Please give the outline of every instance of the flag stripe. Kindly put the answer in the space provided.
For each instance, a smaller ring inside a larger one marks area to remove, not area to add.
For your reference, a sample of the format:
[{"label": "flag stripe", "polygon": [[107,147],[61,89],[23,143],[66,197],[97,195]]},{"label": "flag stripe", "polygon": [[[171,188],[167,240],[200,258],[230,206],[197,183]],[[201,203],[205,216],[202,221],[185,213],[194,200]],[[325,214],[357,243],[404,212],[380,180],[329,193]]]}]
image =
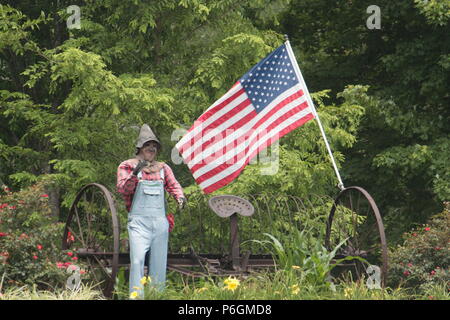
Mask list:
[{"label": "flag stripe", "polygon": [[[238,104],[245,99],[245,92],[243,88],[240,84],[238,84],[226,93],[226,100],[219,99],[217,104],[210,108],[206,111],[195,121],[194,125],[190,128],[186,134],[176,145],[177,149],[181,151],[185,148],[185,144],[196,135],[203,130],[204,127],[209,125],[209,124],[217,119],[221,116],[234,108]],[[234,100],[239,99],[236,101]]]},{"label": "flag stripe", "polygon": [[[279,123],[295,112],[301,110],[307,106],[303,106],[301,109],[297,108],[305,102],[305,98],[300,95],[302,94],[300,91],[295,94],[287,98],[274,108],[273,108],[271,113],[268,113],[250,129],[240,136],[244,136],[244,139],[234,140],[229,143],[222,148],[220,153],[216,150],[208,149],[210,150],[204,150],[202,154],[193,161],[189,163],[191,171],[196,178],[206,170],[210,169],[210,167],[206,167],[202,169],[204,162],[208,163],[212,162],[214,164],[228,162],[235,154],[239,154],[248,142],[262,137],[261,134],[263,131],[270,130],[278,123]],[[213,157],[208,157],[215,151],[220,155]],[[238,145],[234,145],[236,141],[238,141]],[[229,142],[228,138],[225,142]],[[196,171],[200,169],[200,173]]]},{"label": "flag stripe", "polygon": [[[206,184],[200,185],[204,193],[210,193],[228,184],[234,180],[257,153],[261,151],[255,150],[251,154],[246,161],[244,165],[243,165],[233,172],[227,176],[223,173],[221,180],[217,180],[217,181],[207,185]],[[289,126],[284,129],[280,132],[278,137],[273,142],[277,140],[294,129],[302,125],[308,121],[313,119],[314,117],[313,113],[308,113],[307,115],[296,121]]]},{"label": "flag stripe", "polygon": [[[188,164],[189,168],[193,168],[191,167],[198,162],[203,158],[211,153],[213,153],[218,143],[222,142],[225,138],[228,142],[229,140],[226,135],[226,130],[230,131],[230,137],[232,132],[236,131],[240,129],[248,123],[257,116],[257,113],[255,112],[253,107],[250,107],[250,112],[247,114],[243,114],[243,111],[237,118],[238,120],[231,125],[225,130],[223,132],[219,132],[215,135],[207,140],[201,145],[188,155],[184,158]],[[213,133],[217,132],[217,130],[214,130]],[[246,101],[250,104],[249,100]],[[209,154],[204,154],[206,152]],[[187,154],[187,150],[185,153]]]},{"label": "flag stripe", "polygon": [[191,152],[191,149],[195,148],[199,141],[201,141],[206,129],[210,128],[214,128],[214,124],[220,123],[222,121],[226,120],[226,123],[231,123],[233,122],[229,119],[230,115],[235,115],[242,111],[247,113],[254,110],[254,108],[250,106],[246,98],[245,92],[238,91],[239,95],[233,100],[230,100],[227,106],[208,118],[205,118],[205,120],[197,123],[195,130],[190,133],[191,139],[184,143],[181,147],[182,152]]},{"label": "flag stripe", "polygon": [[[231,143],[231,142],[240,138],[242,129],[240,132],[238,129],[243,128],[248,130],[256,128],[260,123],[260,119],[265,118],[269,114],[281,104],[292,96],[297,97],[299,91],[301,91],[300,95],[303,94],[300,86],[294,86],[282,94],[273,101],[268,107],[258,114],[258,116],[252,119],[244,126],[238,127],[234,127],[234,132],[230,133],[230,135],[227,135],[227,141]],[[191,150],[197,150],[195,154],[197,156],[192,160],[187,162],[190,168],[196,163],[200,161],[198,158],[209,155],[208,151],[203,148],[202,147],[203,142],[211,138],[215,132],[223,132],[230,127],[230,123],[225,123],[216,127],[214,132],[208,133],[204,134],[200,139],[202,131],[192,147],[181,151],[183,158],[188,159],[192,159]],[[243,115],[239,114],[235,116],[238,118]],[[202,152],[198,153],[199,148]],[[254,109],[252,106],[248,108]],[[280,108],[283,106],[285,105],[281,105]]]},{"label": "flag stripe", "polygon": [[[300,90],[288,97],[273,108],[269,112],[249,123],[245,126],[245,130],[234,132],[226,136],[225,146],[222,149],[222,153],[226,156],[223,152],[232,151],[232,146],[237,147],[248,138],[248,134],[252,132],[252,137],[256,135],[259,136],[260,132],[268,127],[273,118],[289,111],[289,108],[293,108],[296,100],[302,96],[303,92]],[[218,152],[217,148],[206,149],[188,164],[192,172],[196,172],[197,168],[192,168],[197,164],[202,162],[213,153]],[[217,140],[217,144],[225,142]],[[253,126],[250,129],[249,126]]]},{"label": "flag stripe", "polygon": [[258,149],[259,145],[264,143],[266,140],[275,135],[300,117],[300,118],[304,117],[311,112],[305,100],[303,102],[283,115],[275,119],[268,127],[268,131],[261,135],[256,135],[247,140],[245,144],[241,144],[240,148],[235,149],[236,154],[232,162],[230,161],[223,161],[222,159],[215,161],[208,159],[207,164],[203,166],[195,172],[192,173],[198,184],[212,178],[216,175],[221,172],[228,172],[228,170],[234,171],[236,169],[229,169],[232,168],[241,167],[243,163],[247,163],[249,151],[251,155],[254,152],[255,148]]},{"label": "flag stripe", "polygon": [[[182,153],[191,157],[190,154],[198,154],[198,149],[200,149],[200,153],[202,152],[204,143],[214,137],[218,131],[218,127],[222,127],[226,129],[236,129],[235,123],[242,123],[242,118],[251,119],[255,117],[256,113],[249,100],[247,99],[243,101],[227,114],[221,118],[216,120],[218,122],[215,122],[206,127],[194,137],[191,141],[193,141],[192,145],[187,148]],[[218,126],[219,122],[222,124]]]}]

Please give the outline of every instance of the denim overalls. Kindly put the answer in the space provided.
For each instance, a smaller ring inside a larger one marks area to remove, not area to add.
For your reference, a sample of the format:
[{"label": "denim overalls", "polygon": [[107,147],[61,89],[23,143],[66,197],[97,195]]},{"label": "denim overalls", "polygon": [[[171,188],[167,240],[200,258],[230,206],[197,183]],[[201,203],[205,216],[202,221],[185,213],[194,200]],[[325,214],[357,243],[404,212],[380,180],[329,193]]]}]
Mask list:
[{"label": "denim overalls", "polygon": [[164,174],[163,169],[160,170],[161,180],[156,181],[148,180],[142,180],[142,172],[138,174],[139,181],[134,195],[132,205],[128,217],[128,229],[130,248],[130,275],[129,288],[130,292],[137,291],[142,298],[143,290],[138,290],[134,287],[144,288],[140,281],[144,274],[145,253],[150,249],[149,262],[149,275],[151,279],[151,285],[156,286],[160,291],[165,287],[168,241],[168,233],[169,225],[166,216],[164,190]]}]

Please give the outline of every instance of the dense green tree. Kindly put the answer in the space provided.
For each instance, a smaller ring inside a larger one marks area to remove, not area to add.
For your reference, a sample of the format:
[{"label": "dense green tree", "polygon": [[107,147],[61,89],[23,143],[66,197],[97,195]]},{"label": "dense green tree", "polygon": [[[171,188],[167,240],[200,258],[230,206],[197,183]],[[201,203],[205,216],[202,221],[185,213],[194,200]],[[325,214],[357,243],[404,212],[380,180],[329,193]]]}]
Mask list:
[{"label": "dense green tree", "polygon": [[[315,93],[316,104],[346,185],[357,184],[369,190],[381,208],[391,230],[407,228],[411,222],[423,222],[450,194],[450,173],[448,163],[450,148],[449,70],[450,66],[449,13],[448,1],[377,1],[381,11],[381,29],[367,29],[369,1],[281,0],[203,0],[121,1],[117,0],[53,1],[3,1],[0,8],[0,180],[16,189],[43,178],[53,182],[49,192],[55,214],[61,206],[67,208],[79,186],[95,180],[114,190],[116,168],[119,162],[133,155],[133,143],[140,125],[146,121],[153,127],[165,145],[161,159],[170,162],[173,129],[188,128],[203,111],[230,88],[250,67],[283,42],[283,34],[288,34],[310,91]],[[335,194],[337,181],[316,124],[312,121],[281,139],[279,171],[276,175],[255,176],[262,165],[250,165],[238,179],[220,192],[259,192],[274,189],[301,196],[311,193]],[[185,165],[171,165],[182,184],[190,192],[199,192]],[[71,5],[80,5],[81,29],[69,29],[66,23],[72,14],[66,10]]]},{"label": "dense green tree", "polygon": [[[54,181],[54,187],[49,190],[55,212],[60,206],[58,199],[64,199],[63,205],[67,207],[79,186],[95,180],[114,190],[115,170],[119,162],[133,155],[133,144],[139,125],[146,121],[155,129],[167,146],[164,150],[163,159],[170,160],[170,147],[176,142],[170,141],[171,131],[178,126],[189,126],[212,101],[228,89],[240,75],[281,42],[282,37],[270,30],[259,30],[252,24],[253,20],[263,23],[277,19],[271,11],[276,6],[282,8],[285,1],[256,1],[165,1],[153,2],[108,0],[110,1],[51,1],[31,3],[27,1],[6,1],[0,8],[2,19],[0,56],[2,76],[0,113],[2,117],[0,139],[2,162],[0,172],[2,180],[9,185],[17,188],[35,181],[45,174],[45,178]],[[70,14],[65,10],[74,3],[81,7],[81,29],[68,29],[65,24]],[[179,166],[174,169],[184,174],[181,178],[183,185],[193,183],[192,178],[185,167]],[[228,61],[220,68],[211,70],[220,57]]]},{"label": "dense green tree", "polygon": [[[311,90],[331,89],[338,93],[346,84],[355,83],[370,86],[369,96],[356,96],[351,99],[354,103],[365,106],[366,110],[356,144],[345,154],[346,160],[343,166],[343,177],[346,185],[354,184],[363,186],[373,195],[386,217],[390,229],[405,230],[413,221],[422,223],[442,206],[442,202],[450,197],[450,172],[449,167],[450,147],[450,37],[450,3],[446,1],[363,1],[320,1],[300,0],[291,2],[290,9],[283,18],[283,31],[290,34],[295,47],[299,48],[300,65]],[[380,9],[381,29],[369,29],[366,23],[372,12],[366,9],[375,3]]]}]

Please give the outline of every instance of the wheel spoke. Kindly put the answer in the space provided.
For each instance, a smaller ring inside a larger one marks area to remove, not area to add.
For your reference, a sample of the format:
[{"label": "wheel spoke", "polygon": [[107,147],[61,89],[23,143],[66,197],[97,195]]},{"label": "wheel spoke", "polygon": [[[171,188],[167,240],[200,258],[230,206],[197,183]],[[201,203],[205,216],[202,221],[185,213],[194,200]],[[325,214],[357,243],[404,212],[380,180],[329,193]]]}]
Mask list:
[{"label": "wheel spoke", "polygon": [[75,206],[75,214],[76,218],[80,233],[80,241],[82,242],[83,246],[88,247],[85,241],[84,240],[83,233],[83,229],[82,229],[77,206]]},{"label": "wheel spoke", "polygon": [[94,259],[98,262],[97,263],[102,269],[103,270],[102,273],[108,276],[109,279],[112,280],[111,274],[108,273],[104,264],[98,257],[94,255]]},{"label": "wheel spoke", "polygon": [[92,273],[94,277],[96,282],[100,282],[100,278],[99,280],[96,273],[96,268],[92,263],[91,259],[89,257],[87,260],[90,267],[91,273]]},{"label": "wheel spoke", "polygon": [[86,193],[84,193],[83,196],[85,203],[86,219],[88,231],[87,236],[87,240],[90,246],[91,242],[91,233],[90,231],[92,230],[91,223],[91,217],[89,205],[91,202],[90,203],[87,199]]}]

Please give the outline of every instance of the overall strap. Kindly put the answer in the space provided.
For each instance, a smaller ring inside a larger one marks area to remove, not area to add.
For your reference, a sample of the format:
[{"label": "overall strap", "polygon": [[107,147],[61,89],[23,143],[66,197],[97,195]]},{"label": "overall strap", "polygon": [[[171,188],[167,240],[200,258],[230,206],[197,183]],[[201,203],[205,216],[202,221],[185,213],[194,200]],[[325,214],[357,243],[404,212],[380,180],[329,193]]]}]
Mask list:
[{"label": "overall strap", "polygon": [[161,168],[160,172],[160,176],[163,181],[164,181],[164,177],[165,179],[164,174],[164,168]]}]

